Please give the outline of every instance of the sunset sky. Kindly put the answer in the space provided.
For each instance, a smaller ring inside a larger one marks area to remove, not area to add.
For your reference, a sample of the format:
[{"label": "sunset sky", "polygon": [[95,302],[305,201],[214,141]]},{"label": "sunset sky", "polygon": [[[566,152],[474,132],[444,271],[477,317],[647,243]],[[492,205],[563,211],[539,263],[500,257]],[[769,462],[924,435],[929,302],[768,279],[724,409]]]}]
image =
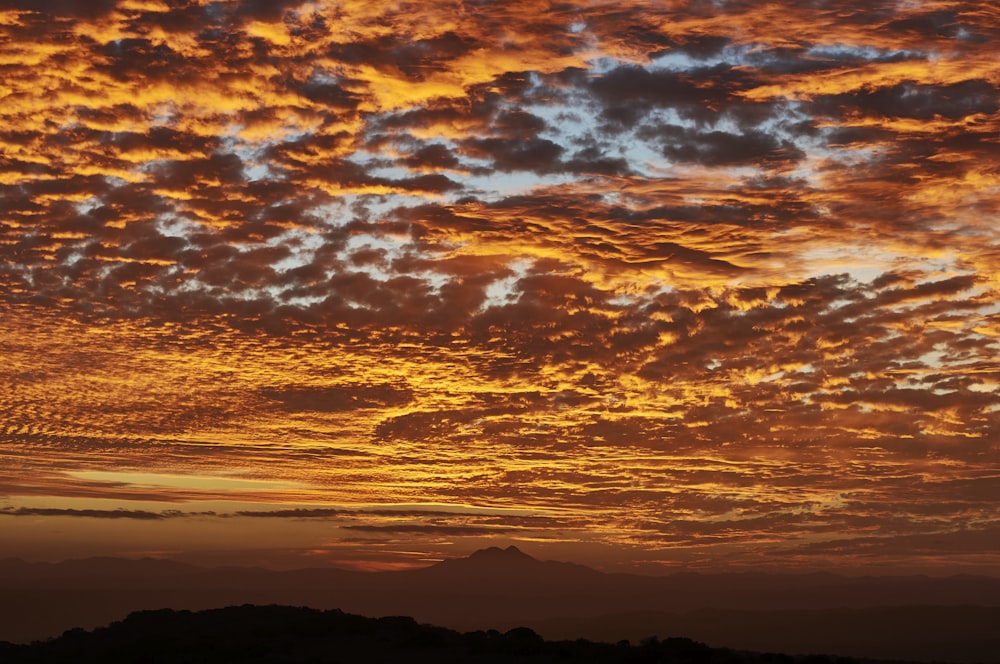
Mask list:
[{"label": "sunset sky", "polygon": [[1000,9],[993,1],[437,0],[433,2],[130,0],[0,0],[0,555],[42,561],[101,555],[166,557],[200,563],[399,569],[511,543],[534,555],[622,571],[757,569],[1000,574]]}]

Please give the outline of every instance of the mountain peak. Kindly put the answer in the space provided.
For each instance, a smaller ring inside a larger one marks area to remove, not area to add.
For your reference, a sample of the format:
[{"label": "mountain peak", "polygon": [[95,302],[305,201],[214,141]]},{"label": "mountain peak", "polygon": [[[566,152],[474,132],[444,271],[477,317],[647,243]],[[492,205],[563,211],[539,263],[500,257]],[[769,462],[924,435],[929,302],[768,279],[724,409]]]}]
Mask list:
[{"label": "mountain peak", "polygon": [[534,558],[524,553],[513,544],[503,549],[495,546],[478,550],[471,554],[468,558],[478,560],[482,559],[499,560],[535,560]]}]

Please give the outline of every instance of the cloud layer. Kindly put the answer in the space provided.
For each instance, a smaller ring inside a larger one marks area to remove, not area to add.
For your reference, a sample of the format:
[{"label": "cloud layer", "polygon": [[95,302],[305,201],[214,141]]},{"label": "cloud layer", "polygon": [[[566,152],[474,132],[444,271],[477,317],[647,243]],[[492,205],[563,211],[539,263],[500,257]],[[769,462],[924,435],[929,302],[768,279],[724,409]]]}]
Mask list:
[{"label": "cloud layer", "polygon": [[[374,550],[396,550],[400,541],[429,555],[445,555],[472,537],[492,536],[601,549],[607,561],[823,565],[870,554],[869,562],[893,560],[906,541],[972,542],[997,528],[1000,412],[1000,275],[999,12],[988,3],[512,2],[383,3],[138,1],[38,3],[0,1],[0,184],[1,412],[0,516],[162,519],[145,501],[218,501],[275,503],[273,512],[295,518],[386,503],[459,506],[463,516],[351,516],[336,547],[361,539]],[[959,544],[939,551],[1000,571],[1000,560]],[[939,560],[930,543],[913,565]],[[468,517],[468,505],[495,511]]]}]

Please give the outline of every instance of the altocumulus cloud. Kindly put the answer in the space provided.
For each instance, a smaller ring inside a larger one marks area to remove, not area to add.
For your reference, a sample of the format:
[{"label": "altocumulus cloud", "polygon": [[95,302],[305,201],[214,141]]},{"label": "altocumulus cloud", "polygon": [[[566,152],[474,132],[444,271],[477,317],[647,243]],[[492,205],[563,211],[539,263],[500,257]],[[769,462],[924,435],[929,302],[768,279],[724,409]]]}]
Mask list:
[{"label": "altocumulus cloud", "polygon": [[[801,542],[849,542],[861,528],[904,539],[993,531],[1000,422],[998,195],[998,18],[990,3],[838,3],[834,12],[813,3],[463,2],[404,5],[357,2],[30,2],[0,1],[5,102],[0,112],[0,342],[5,360],[0,370],[0,485],[9,496],[119,500],[121,509],[3,508],[0,516],[75,516],[164,520],[175,514],[130,508],[130,501],[158,499],[203,511],[197,501],[233,501],[217,515],[341,518],[321,505],[420,504],[522,510],[490,521],[348,524],[376,541],[404,531],[432,557],[499,533],[608,549],[647,560],[759,562],[770,552],[792,564],[827,564],[841,549]],[[151,487],[81,480],[75,473],[93,470],[254,480]],[[1000,566],[970,544],[968,561]]]}]

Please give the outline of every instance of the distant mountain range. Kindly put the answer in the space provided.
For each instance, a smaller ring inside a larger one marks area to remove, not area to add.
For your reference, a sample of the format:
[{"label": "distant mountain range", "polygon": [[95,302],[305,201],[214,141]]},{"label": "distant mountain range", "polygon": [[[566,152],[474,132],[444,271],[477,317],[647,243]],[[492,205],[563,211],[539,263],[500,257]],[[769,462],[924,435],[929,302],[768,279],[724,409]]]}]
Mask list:
[{"label": "distant mountain range", "polygon": [[583,637],[613,642],[623,639],[690,637],[714,646],[765,651],[948,662],[1000,664],[1000,579],[989,577],[846,577],[830,574],[677,574],[660,577],[604,573],[572,563],[538,560],[513,547],[491,548],[421,569],[391,572],[362,572],[332,568],[275,571],[252,568],[204,568],[166,560],[93,558],[56,563],[28,563],[14,559],[0,561],[0,640],[22,642],[53,637],[71,628],[94,628],[123,618],[132,611],[167,608],[195,610],[246,604],[305,606],[374,616],[405,615],[424,622],[462,631],[529,627],[548,638],[572,639]]}]

